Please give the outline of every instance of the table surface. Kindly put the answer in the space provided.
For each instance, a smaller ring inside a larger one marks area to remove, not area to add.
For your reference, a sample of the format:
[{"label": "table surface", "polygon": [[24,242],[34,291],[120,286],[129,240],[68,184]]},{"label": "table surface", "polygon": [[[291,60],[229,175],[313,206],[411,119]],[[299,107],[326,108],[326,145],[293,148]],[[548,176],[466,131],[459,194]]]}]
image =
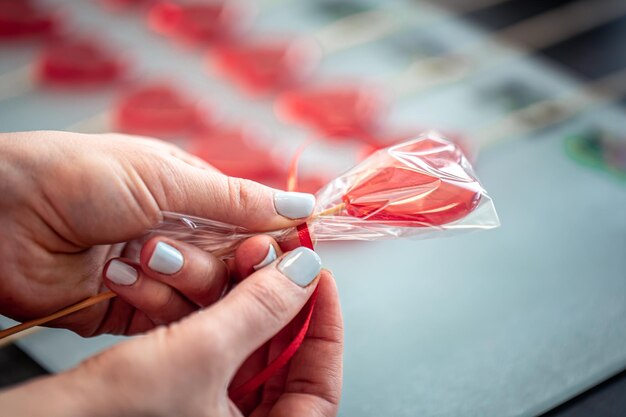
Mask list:
[{"label": "table surface", "polygon": [[[573,163],[563,152],[563,137],[598,123],[619,130],[623,125],[623,111],[613,107],[601,107],[565,124],[532,136],[497,145],[482,152],[477,169],[498,206],[504,227],[497,231],[426,242],[390,242],[367,245],[327,245],[319,251],[337,274],[346,320],[346,383],[341,415],[425,415],[538,415],[615,374],[626,367],[626,330],[622,324],[626,316],[626,260],[618,255],[626,252],[626,219],[608,208],[607,203],[626,206],[626,194],[624,184]],[[505,73],[496,69],[457,88],[446,89],[400,106],[391,117],[405,122],[418,113],[426,124],[469,130],[476,126],[476,114],[466,111],[476,100],[476,92],[510,77],[528,79],[549,90],[575,85],[573,74],[542,60],[546,57],[557,60],[584,78],[596,78],[626,64],[623,47],[626,23],[623,19],[549,49],[532,60],[525,59]],[[48,115],[43,110],[55,102],[53,97],[24,97],[0,108],[0,124],[14,130],[36,127],[62,128],[100,106],[96,101],[77,104],[74,111]],[[625,408],[626,375],[620,375],[546,414],[551,416],[616,415]],[[114,339],[106,339],[101,345],[51,331],[29,337],[21,346],[53,372],[67,367],[75,357],[63,348],[84,343],[84,352],[96,350]],[[536,2],[544,5],[515,0],[469,16],[467,21],[495,29],[565,1]],[[24,379],[44,372],[15,347],[0,349],[4,383]],[[348,59],[331,61],[325,71],[339,73],[354,67],[360,52],[356,50]],[[481,36],[472,26],[455,25],[441,29],[443,34]],[[501,114],[487,104],[479,110],[481,118],[496,118]],[[265,27],[290,20],[288,14],[260,24]],[[25,108],[42,115],[36,122],[24,119]],[[366,261],[357,266],[348,261],[355,252]],[[390,70],[381,64],[369,68],[385,75]],[[85,8],[84,18],[104,25]],[[597,225],[588,221],[590,214],[601,217]],[[41,347],[48,343],[58,347],[53,353]],[[384,264],[375,260],[381,252],[386,258]],[[410,328],[410,334],[400,334],[400,328]],[[598,59],[597,50],[607,51]],[[580,201],[579,196],[596,196]],[[387,265],[396,265],[391,273]]]}]

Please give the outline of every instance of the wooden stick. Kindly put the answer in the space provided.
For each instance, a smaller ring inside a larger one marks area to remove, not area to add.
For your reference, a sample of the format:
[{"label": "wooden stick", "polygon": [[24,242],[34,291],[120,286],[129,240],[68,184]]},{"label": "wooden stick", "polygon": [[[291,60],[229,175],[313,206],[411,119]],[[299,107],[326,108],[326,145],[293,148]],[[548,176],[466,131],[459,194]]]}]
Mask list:
[{"label": "wooden stick", "polygon": [[322,211],[312,216],[312,219],[314,219],[325,216],[330,216],[335,215],[339,213],[345,209],[346,205],[345,203],[342,203]]},{"label": "wooden stick", "polygon": [[12,344],[18,340],[25,338],[33,334],[40,332],[44,328],[36,326],[19,332],[18,334],[14,334],[0,339],[0,348],[7,346]]},{"label": "wooden stick", "polygon": [[0,340],[30,328],[42,325],[56,319],[60,318],[96,304],[102,301],[110,299],[116,296],[116,294],[110,291],[108,291],[88,298],[47,316],[29,321],[16,325],[4,330],[0,331]]}]

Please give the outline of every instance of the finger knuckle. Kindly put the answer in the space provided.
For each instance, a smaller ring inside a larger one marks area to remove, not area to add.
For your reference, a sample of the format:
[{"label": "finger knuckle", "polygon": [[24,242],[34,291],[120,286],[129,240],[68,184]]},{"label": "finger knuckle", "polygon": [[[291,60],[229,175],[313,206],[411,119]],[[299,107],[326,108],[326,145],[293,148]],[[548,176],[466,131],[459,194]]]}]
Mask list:
[{"label": "finger knuckle", "polygon": [[254,184],[252,181],[233,177],[228,177],[227,181],[228,193],[230,207],[243,207],[241,208],[255,207],[258,202],[255,191]]},{"label": "finger knuckle", "polygon": [[156,324],[166,324],[169,320],[165,319],[171,312],[175,310],[176,298],[176,294],[172,291],[167,291],[158,296],[154,297],[151,309],[152,310],[150,315],[151,320]]}]

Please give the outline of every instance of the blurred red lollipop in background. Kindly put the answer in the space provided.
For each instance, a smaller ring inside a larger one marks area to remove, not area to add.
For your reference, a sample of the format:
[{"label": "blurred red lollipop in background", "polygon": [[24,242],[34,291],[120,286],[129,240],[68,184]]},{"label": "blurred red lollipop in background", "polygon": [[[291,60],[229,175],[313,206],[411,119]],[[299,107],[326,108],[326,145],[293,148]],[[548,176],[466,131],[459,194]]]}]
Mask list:
[{"label": "blurred red lollipop in background", "polygon": [[313,40],[301,38],[274,38],[217,45],[213,50],[214,65],[217,72],[230,80],[249,95],[258,96],[273,93],[294,86],[308,77],[317,66],[322,55],[320,48]]},{"label": "blurred red lollipop in background", "polygon": [[222,126],[216,128],[203,131],[193,137],[188,148],[189,152],[203,159],[227,175],[264,182],[277,177],[283,178],[283,185],[286,177],[286,170],[279,160],[266,148],[260,145],[254,138],[254,130],[244,127]]},{"label": "blurred red lollipop in background", "polygon": [[156,32],[189,44],[208,44],[230,40],[238,36],[248,25],[252,16],[251,5],[245,5],[241,2],[229,0],[215,0],[211,1],[193,1],[187,2],[159,1],[150,8],[148,15],[149,26]]},{"label": "blurred red lollipop in background", "polygon": [[275,106],[275,110],[278,117],[285,122],[310,128],[329,138],[353,138],[362,139],[369,136],[378,130],[382,117],[386,113],[388,106],[387,98],[378,87],[350,83],[346,84],[320,85],[291,90],[280,95],[277,99]]},{"label": "blurred red lollipop in background", "polygon": [[134,88],[123,96],[114,109],[113,118],[113,126],[115,130],[127,133],[170,139],[185,137],[199,130],[210,123],[203,108],[170,85],[164,84],[150,84]]},{"label": "blurred red lollipop in background", "polygon": [[36,79],[43,85],[48,86],[77,87],[88,87],[108,85],[121,80],[126,73],[127,66],[119,54],[111,50],[95,40],[79,39],[62,39],[47,45],[42,51],[35,68]]},{"label": "blurred red lollipop in background", "polygon": [[38,4],[31,0],[0,0],[0,41],[7,40],[17,40],[33,38],[47,38],[55,35],[59,27],[59,15],[57,12],[43,8]]}]

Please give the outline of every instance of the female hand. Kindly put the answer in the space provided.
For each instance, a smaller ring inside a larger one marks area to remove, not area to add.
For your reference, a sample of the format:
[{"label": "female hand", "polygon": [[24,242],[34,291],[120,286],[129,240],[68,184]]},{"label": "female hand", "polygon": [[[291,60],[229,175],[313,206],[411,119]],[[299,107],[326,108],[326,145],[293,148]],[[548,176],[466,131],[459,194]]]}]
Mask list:
[{"label": "female hand", "polygon": [[126,242],[140,237],[160,222],[161,211],[175,211],[222,221],[260,231],[294,226],[310,215],[314,204],[313,195],[280,192],[253,182],[224,176],[200,160],[165,142],[123,135],[86,135],[61,132],[26,132],[0,135],[0,266],[0,313],[22,321],[43,316],[103,291],[102,266],[111,258],[121,257],[139,260],[139,267],[123,270],[116,264],[107,270],[108,283],[121,297],[94,306],[51,323],[54,327],[65,327],[85,336],[106,333],[134,334],[177,319],[200,307],[212,303],[221,295],[228,280],[226,267],[220,261],[190,246],[162,239],[145,242],[140,258]]},{"label": "female hand", "polygon": [[[257,236],[240,245],[235,260],[235,268],[242,277],[273,259],[272,253],[276,253],[278,259],[248,276],[220,301],[168,327],[161,327],[145,335],[120,344],[89,360],[70,372],[34,382],[0,395],[0,406],[16,415],[130,416],[135,415],[168,416],[207,416],[216,417],[249,415],[255,417],[336,416],[341,386],[342,324],[335,285],[329,272],[320,270],[321,264],[318,255],[305,248],[299,248],[282,256],[276,243],[266,236]],[[274,337],[301,310],[316,286],[319,286],[318,299],[305,340],[287,367],[270,379],[261,390],[236,403],[228,399],[227,387],[241,382],[264,367],[291,340],[289,327]]]}]

